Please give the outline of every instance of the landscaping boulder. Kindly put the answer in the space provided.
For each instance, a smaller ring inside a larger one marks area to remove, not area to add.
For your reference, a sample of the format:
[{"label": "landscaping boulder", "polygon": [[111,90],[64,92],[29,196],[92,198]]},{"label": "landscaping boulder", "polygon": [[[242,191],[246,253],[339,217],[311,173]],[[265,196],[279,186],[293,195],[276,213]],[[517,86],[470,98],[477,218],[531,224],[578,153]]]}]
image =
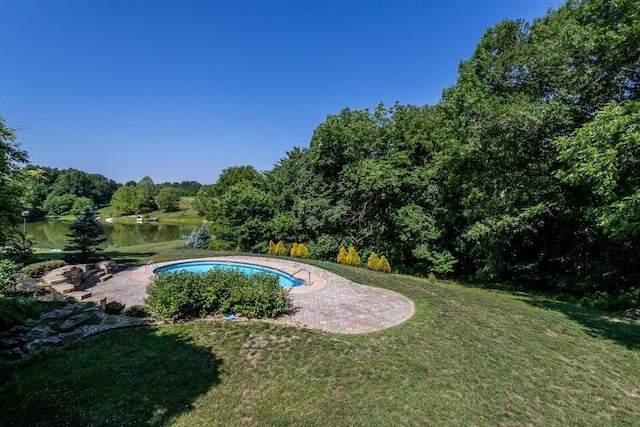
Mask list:
[{"label": "landscaping boulder", "polygon": [[53,332],[51,328],[47,326],[43,327],[45,328],[34,328],[29,332],[23,336],[24,340],[27,341],[35,340],[40,339],[44,339],[50,336]]},{"label": "landscaping boulder", "polygon": [[84,314],[79,314],[71,317],[66,320],[59,328],[60,331],[65,332],[75,329],[85,323],[88,319],[90,315]]},{"label": "landscaping boulder", "polygon": [[72,309],[64,307],[65,308],[52,311],[41,315],[39,320],[41,323],[49,321],[59,320],[68,318],[72,313]]},{"label": "landscaping boulder", "polygon": [[636,308],[632,308],[625,310],[623,313],[623,317],[634,320],[640,320],[640,309]]}]

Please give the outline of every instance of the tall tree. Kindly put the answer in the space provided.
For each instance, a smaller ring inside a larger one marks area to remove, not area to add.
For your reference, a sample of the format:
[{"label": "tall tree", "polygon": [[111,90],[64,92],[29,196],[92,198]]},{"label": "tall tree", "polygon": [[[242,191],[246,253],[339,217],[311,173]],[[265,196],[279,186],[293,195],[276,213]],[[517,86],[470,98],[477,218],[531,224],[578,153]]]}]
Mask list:
[{"label": "tall tree", "polygon": [[69,226],[70,233],[67,235],[69,239],[69,244],[63,249],[73,252],[75,257],[81,262],[87,262],[96,258],[96,252],[100,251],[99,245],[105,242],[106,238],[102,237],[104,233],[104,228],[97,218],[95,212],[90,206],[86,206],[77,220],[71,223]]},{"label": "tall tree", "polygon": [[166,212],[174,212],[179,210],[179,204],[181,195],[181,191],[179,189],[171,187],[166,187],[161,189],[154,199],[156,204],[158,208]]},{"label": "tall tree", "polygon": [[136,187],[137,194],[139,207],[137,213],[145,213],[150,212],[156,209],[157,207],[155,200],[155,196],[158,194],[158,190],[155,185],[153,181],[149,176],[145,176],[138,183]]},{"label": "tall tree", "polygon": [[113,195],[110,203],[110,207],[113,212],[113,215],[119,216],[124,215],[135,214],[139,212],[140,208],[138,196],[138,193],[135,186],[126,185],[119,188]]},{"label": "tall tree", "polygon": [[12,225],[19,223],[21,216],[21,210],[20,201],[23,190],[20,179],[20,166],[28,161],[27,153],[21,150],[15,140],[15,135],[14,130],[5,125],[4,118],[0,115],[0,247],[4,244],[5,240],[10,232]]}]

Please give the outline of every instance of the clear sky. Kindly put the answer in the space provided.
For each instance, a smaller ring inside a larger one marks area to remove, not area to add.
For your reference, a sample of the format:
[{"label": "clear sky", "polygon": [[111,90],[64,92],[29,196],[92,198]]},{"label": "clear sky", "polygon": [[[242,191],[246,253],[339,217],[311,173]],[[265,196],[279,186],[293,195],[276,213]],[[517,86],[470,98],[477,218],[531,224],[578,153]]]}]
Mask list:
[{"label": "clear sky", "polygon": [[99,0],[0,0],[0,112],[8,126],[16,128],[18,140],[33,164],[98,173],[122,183],[148,175],[156,182],[192,180],[213,184],[224,167],[251,164],[259,170],[268,170],[294,146],[308,147],[314,129],[327,117],[345,108],[374,107],[377,103],[434,104],[440,99],[442,89],[455,83],[459,61],[469,58],[485,29],[505,19],[535,19],[564,2],[549,0],[358,1],[354,0],[227,1]]}]

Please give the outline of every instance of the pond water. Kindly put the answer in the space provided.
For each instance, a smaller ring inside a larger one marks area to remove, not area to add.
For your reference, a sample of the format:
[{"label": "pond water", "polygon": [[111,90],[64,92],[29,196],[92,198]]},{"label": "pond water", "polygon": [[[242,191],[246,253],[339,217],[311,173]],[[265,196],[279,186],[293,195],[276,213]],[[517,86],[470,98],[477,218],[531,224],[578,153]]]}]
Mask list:
[{"label": "pond water", "polygon": [[[128,246],[181,239],[187,239],[190,233],[199,227],[197,225],[171,224],[159,222],[138,224],[132,223],[103,223],[107,240],[101,247],[115,247]],[[66,235],[70,232],[68,228],[71,222],[59,221],[43,221],[25,224],[27,233],[35,242],[35,247],[43,249],[62,249],[69,243]]]}]

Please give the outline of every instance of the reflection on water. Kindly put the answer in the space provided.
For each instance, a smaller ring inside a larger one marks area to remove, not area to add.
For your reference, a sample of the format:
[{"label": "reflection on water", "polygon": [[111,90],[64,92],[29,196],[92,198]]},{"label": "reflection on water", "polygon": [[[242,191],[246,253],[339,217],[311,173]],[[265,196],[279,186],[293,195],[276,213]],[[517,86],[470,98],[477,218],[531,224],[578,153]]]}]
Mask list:
[{"label": "reflection on water", "polygon": [[[129,246],[147,243],[168,241],[187,238],[192,231],[198,227],[194,225],[183,225],[160,223],[127,224],[126,223],[103,223],[107,240],[102,247],[114,247]],[[43,222],[26,223],[27,233],[36,243],[36,248],[51,249],[61,249],[68,244],[69,222],[59,221],[41,221]]]}]

